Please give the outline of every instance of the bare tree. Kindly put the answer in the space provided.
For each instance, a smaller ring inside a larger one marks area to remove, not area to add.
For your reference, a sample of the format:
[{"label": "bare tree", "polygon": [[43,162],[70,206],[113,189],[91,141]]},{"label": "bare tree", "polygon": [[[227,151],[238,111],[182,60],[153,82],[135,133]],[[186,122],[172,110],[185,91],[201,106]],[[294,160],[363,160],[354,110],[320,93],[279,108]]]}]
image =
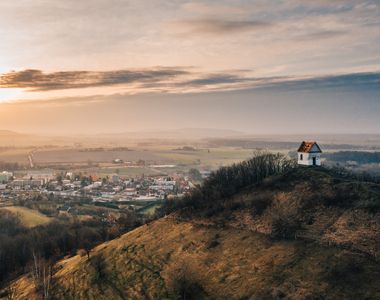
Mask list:
[{"label": "bare tree", "polygon": [[33,250],[33,259],[32,276],[35,286],[37,293],[41,294],[44,300],[49,299],[51,287],[52,273],[52,268],[51,264],[47,263],[40,255],[37,255]]}]

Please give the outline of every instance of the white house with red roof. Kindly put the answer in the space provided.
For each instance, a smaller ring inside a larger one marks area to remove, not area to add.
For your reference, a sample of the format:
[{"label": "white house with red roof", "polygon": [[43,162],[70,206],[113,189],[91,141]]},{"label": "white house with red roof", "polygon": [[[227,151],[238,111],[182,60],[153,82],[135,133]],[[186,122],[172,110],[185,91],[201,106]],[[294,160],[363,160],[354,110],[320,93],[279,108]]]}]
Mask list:
[{"label": "white house with red roof", "polygon": [[311,166],[320,166],[321,164],[321,160],[320,156],[322,152],[322,151],[318,144],[314,141],[303,141],[298,150],[298,164],[302,165]]}]

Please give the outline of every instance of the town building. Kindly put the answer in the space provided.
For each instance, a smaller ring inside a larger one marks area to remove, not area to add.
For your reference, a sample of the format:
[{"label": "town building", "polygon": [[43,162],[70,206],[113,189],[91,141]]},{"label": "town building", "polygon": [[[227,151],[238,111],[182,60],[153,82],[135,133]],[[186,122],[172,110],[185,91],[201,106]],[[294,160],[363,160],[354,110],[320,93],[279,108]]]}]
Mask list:
[{"label": "town building", "polygon": [[13,181],[12,181],[10,185],[14,188],[19,189],[23,188],[26,189],[32,188],[41,187],[44,183],[42,179],[18,179]]},{"label": "town building", "polygon": [[43,182],[44,185],[55,178],[53,170],[30,170],[27,174],[24,179],[42,180]]},{"label": "town building", "polygon": [[6,183],[12,178],[13,174],[13,173],[5,171],[4,171],[0,173],[0,183]]}]

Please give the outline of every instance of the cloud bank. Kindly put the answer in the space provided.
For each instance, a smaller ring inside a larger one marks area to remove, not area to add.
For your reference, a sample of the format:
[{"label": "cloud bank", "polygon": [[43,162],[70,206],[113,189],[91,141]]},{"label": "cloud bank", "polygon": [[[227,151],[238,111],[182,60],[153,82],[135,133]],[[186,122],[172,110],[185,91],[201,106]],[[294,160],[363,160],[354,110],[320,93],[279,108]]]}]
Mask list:
[{"label": "cloud bank", "polygon": [[90,89],[90,95],[105,95],[111,93],[95,93],[96,88],[109,89],[112,94],[170,93],[199,93],[211,91],[238,90],[256,88],[271,88],[300,89],[306,90],[335,87],[359,87],[375,89],[380,89],[380,72],[375,72],[340,74],[331,74],[323,76],[270,76],[263,77],[255,76],[253,71],[247,70],[233,70],[221,72],[202,72],[192,67],[155,67],[157,68],[105,71],[67,71],[46,73],[41,70],[29,69],[5,73],[0,75],[0,88],[14,88],[23,89],[29,92],[38,92],[42,93],[54,91]]},{"label": "cloud bank", "polygon": [[155,68],[149,70],[145,69],[137,70],[123,70],[96,72],[92,71],[77,71],[61,72],[45,73],[41,70],[29,69],[18,71],[14,71],[0,75],[0,87],[5,88],[22,88],[34,91],[43,91],[93,87],[108,86],[123,84],[128,84],[138,82],[140,83],[163,82],[188,73],[185,69],[175,68]]}]

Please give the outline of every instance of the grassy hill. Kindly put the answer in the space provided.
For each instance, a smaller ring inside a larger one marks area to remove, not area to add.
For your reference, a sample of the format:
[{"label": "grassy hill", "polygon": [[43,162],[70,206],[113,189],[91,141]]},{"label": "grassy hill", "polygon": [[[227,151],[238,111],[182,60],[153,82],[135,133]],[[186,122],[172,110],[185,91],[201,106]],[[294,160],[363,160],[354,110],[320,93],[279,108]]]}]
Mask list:
[{"label": "grassy hill", "polygon": [[51,221],[51,218],[50,218],[35,210],[24,207],[13,206],[10,206],[6,207],[0,208],[9,211],[15,214],[20,218],[21,222],[22,225],[29,228],[34,227],[40,225],[46,224]]},{"label": "grassy hill", "polygon": [[[51,299],[380,299],[380,184],[344,177],[334,172],[321,168],[296,168],[279,175],[269,177],[259,184],[246,186],[232,196],[209,205],[199,205],[191,208],[187,207],[132,231],[115,240],[110,241],[94,248],[89,257],[82,254],[62,260],[54,267],[50,290]],[[4,291],[14,299],[39,299],[41,292],[37,295],[32,275],[25,275],[14,282]]]}]

